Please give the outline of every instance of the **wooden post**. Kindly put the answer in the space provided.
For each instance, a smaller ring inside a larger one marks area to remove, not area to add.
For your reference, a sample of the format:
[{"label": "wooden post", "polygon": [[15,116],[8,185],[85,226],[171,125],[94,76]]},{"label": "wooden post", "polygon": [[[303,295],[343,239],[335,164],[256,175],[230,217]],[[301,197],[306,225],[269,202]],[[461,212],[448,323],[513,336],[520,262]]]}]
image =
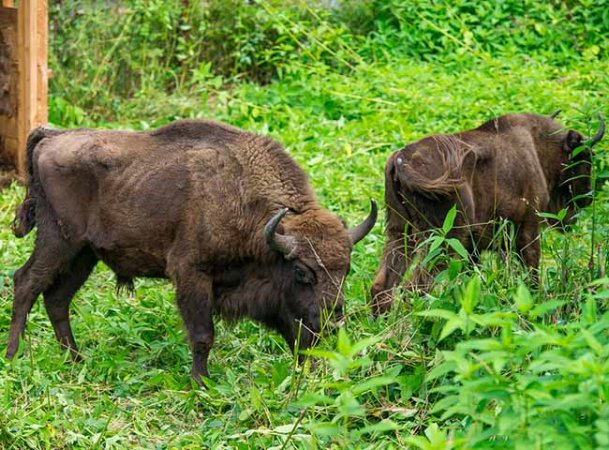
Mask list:
[{"label": "wooden post", "polygon": [[18,172],[22,177],[25,173],[25,149],[28,132],[35,127],[48,122],[48,110],[47,65],[48,5],[47,0],[21,0],[19,4],[18,15],[19,72],[20,76],[19,88],[18,125],[18,150],[16,165]]},{"label": "wooden post", "polygon": [[0,171],[6,171],[16,166],[17,158],[19,151],[19,122],[18,118],[19,100],[19,65],[20,53],[18,49],[18,12],[16,8],[3,6],[10,2],[3,0],[0,10]]},{"label": "wooden post", "polygon": [[9,170],[13,165],[17,170],[18,174],[23,178],[25,174],[26,158],[26,144],[27,136],[31,129],[48,121],[47,102],[47,81],[48,77],[47,66],[48,0],[0,0],[0,170]]}]

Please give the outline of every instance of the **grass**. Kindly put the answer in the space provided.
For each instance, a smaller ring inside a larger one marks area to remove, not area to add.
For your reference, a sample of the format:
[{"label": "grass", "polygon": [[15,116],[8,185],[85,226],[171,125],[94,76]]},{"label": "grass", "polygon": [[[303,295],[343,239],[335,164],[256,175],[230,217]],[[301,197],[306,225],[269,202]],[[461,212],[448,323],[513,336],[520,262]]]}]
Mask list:
[{"label": "grass", "polygon": [[[74,365],[59,347],[41,302],[33,308],[19,356],[11,363],[0,357],[0,448],[405,448],[510,448],[510,440],[483,434],[493,412],[518,410],[506,400],[516,391],[535,397],[530,385],[502,384],[530,371],[530,363],[550,349],[575,366],[583,355],[599,367],[590,374],[570,374],[576,392],[592,392],[594,411],[575,412],[576,423],[561,421],[558,403],[568,398],[561,367],[546,368],[558,383],[542,392],[555,398],[554,410],[536,430],[526,430],[526,420],[534,421],[541,394],[530,405],[531,417],[517,416],[512,440],[532,448],[591,448],[604,442],[607,393],[596,387],[608,380],[606,330],[593,328],[606,310],[609,290],[606,277],[609,229],[608,189],[601,184],[594,207],[583,212],[579,223],[567,236],[547,229],[542,235],[543,260],[540,290],[529,299],[537,307],[549,304],[547,312],[524,308],[531,294],[520,285],[527,278],[513,255],[503,261],[489,253],[478,268],[454,261],[454,274],[444,274],[429,295],[404,293],[387,318],[373,322],[366,298],[383,245],[382,217],[370,236],[354,249],[352,270],[345,287],[347,324],[339,335],[326,337],[317,347],[316,366],[295,367],[292,355],[280,337],[247,320],[231,327],[218,320],[215,345],[210,358],[211,387],[207,390],[191,389],[189,374],[191,360],[169,283],[138,279],[134,295],[115,293],[113,274],[101,264],[73,302],[73,328],[85,360]],[[460,131],[503,113],[527,111],[546,114],[562,108],[561,120],[570,127],[592,134],[597,113],[609,114],[604,98],[609,89],[609,61],[601,59],[560,66],[523,54],[484,57],[454,53],[426,62],[399,55],[389,56],[387,62],[361,62],[352,70],[335,71],[322,64],[294,65],[292,71],[268,86],[239,82],[226,89],[209,89],[204,83],[187,93],[168,94],[152,89],[116,102],[116,108],[106,111],[103,121],[84,115],[77,120],[84,125],[141,129],[158,126],[176,118],[212,117],[249,130],[267,134],[280,141],[308,173],[322,204],[353,224],[366,215],[369,197],[383,203],[383,163],[399,147],[431,133]],[[12,300],[12,273],[25,262],[32,248],[32,237],[17,241],[9,231],[14,209],[23,197],[24,188],[14,185],[0,193],[0,335],[7,336]],[[490,356],[486,360],[495,370],[447,367],[451,357],[465,368],[480,341],[514,335],[517,350],[520,336],[537,338],[544,329],[561,336],[555,340],[510,359],[508,371]],[[484,381],[487,374],[506,393],[468,411],[465,399],[461,409],[447,416],[443,399],[458,405],[448,392],[458,386],[473,396],[483,391],[468,384],[468,370]],[[474,319],[498,313],[510,318],[509,333],[503,324],[461,326],[445,339],[439,339],[446,322],[433,314],[438,309]],[[588,271],[593,218],[596,226],[596,272]],[[609,162],[604,142],[596,150],[596,169],[602,173]],[[573,433],[574,439],[559,441],[559,433]],[[546,386],[543,371],[534,381]],[[502,430],[511,430],[503,414]]]}]

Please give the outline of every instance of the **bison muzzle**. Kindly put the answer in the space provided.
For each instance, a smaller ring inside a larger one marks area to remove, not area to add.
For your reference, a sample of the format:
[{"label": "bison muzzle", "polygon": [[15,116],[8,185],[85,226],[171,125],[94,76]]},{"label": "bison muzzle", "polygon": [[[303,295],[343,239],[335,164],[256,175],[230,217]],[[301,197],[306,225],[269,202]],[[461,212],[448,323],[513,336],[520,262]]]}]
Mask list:
[{"label": "bison muzzle", "polygon": [[[489,121],[475,129],[451,135],[431,136],[409,145],[391,155],[385,169],[386,241],[378,270],[371,289],[373,314],[379,314],[389,309],[393,299],[394,288],[399,284],[407,268],[411,254],[433,229],[441,227],[448,211],[456,204],[458,213],[449,237],[457,238],[475,258],[480,250],[495,247],[494,224],[497,219],[509,219],[516,227],[515,245],[525,265],[530,267],[535,278],[540,256],[539,227],[541,220],[539,212],[557,214],[565,208],[567,213],[561,223],[551,220],[552,225],[563,226],[573,222],[578,209],[591,203],[591,147],[602,139],[605,127],[601,117],[600,129],[588,143],[578,131],[564,129],[555,119],[556,113],[549,117],[530,114],[510,114]],[[419,266],[410,282],[411,286],[419,288],[430,282],[430,276]]]},{"label": "bison muzzle", "polygon": [[319,206],[305,174],[279,144],[270,139],[211,121],[178,121],[152,132],[35,129],[29,136],[27,147],[29,180],[26,199],[16,213],[14,234],[21,237],[37,226],[36,245],[28,261],[14,274],[14,298],[7,357],[14,357],[31,308],[40,292],[58,341],[78,359],[77,347],[70,327],[69,308],[72,298],[100,259],[114,271],[120,284],[131,284],[134,277],[158,277],[170,279],[175,287],[178,306],[191,344],[193,357],[192,375],[199,384],[202,376],[208,376],[208,356],[214,340],[213,316],[217,314],[231,321],[247,316],[279,332],[295,352],[313,345],[327,315],[342,316],[343,300],[341,288],[349,268],[351,248],[369,232],[376,221],[377,211],[375,202],[367,219],[349,231],[340,219]]}]

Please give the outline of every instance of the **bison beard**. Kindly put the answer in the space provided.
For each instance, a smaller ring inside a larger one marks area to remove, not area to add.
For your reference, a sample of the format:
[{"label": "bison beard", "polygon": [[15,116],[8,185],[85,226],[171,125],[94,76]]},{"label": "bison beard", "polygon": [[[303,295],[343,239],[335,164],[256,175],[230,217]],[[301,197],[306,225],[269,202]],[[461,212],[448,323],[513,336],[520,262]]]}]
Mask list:
[{"label": "bison beard", "polygon": [[218,123],[207,121],[179,121],[151,132],[35,129],[28,138],[28,192],[14,219],[14,235],[21,237],[37,226],[36,246],[26,264],[15,272],[13,310],[7,352],[9,359],[16,354],[29,312],[40,292],[59,343],[70,351],[74,359],[80,358],[69,321],[70,302],[100,259],[116,273],[118,282],[129,284],[134,277],[167,277],[175,284],[177,303],[191,344],[193,356],[192,374],[197,383],[208,374],[207,359],[214,340],[213,315],[218,314],[231,321],[246,315],[280,332],[292,349],[309,347],[322,330],[324,314],[342,316],[342,282],[349,268],[351,247],[368,233],[375,223],[377,211],[374,202],[367,220],[348,231],[342,221],[319,206],[304,173],[277,142]]},{"label": "bison beard", "polygon": [[[550,222],[553,226],[573,223],[577,209],[590,204],[591,147],[602,139],[605,127],[602,118],[599,130],[582,151],[573,152],[584,143],[582,135],[574,130],[565,130],[555,119],[559,111],[548,117],[530,114],[511,114],[489,121],[475,129],[451,135],[430,136],[405,147],[389,157],[385,170],[386,240],[380,265],[371,288],[373,314],[377,315],[388,310],[393,300],[393,290],[400,282],[408,266],[410,255],[430,230],[440,227],[448,211],[456,204],[458,213],[450,236],[458,239],[470,253],[493,247],[493,222],[497,219],[508,219],[516,225],[516,247],[523,261],[532,271],[535,278],[540,256],[538,233],[540,221],[538,212],[549,212],[555,214],[567,207],[566,217],[561,224]],[[417,267],[410,285],[419,288],[430,282],[430,277]]]}]

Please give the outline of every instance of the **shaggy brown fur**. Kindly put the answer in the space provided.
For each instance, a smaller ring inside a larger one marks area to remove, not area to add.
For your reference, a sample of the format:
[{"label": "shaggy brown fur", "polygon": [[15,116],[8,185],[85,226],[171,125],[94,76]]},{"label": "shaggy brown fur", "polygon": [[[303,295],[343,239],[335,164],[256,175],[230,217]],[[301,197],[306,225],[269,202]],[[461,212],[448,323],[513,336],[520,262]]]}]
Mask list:
[{"label": "shaggy brown fur", "polygon": [[[41,292],[58,340],[77,358],[78,353],[68,318],[70,301],[100,259],[115,272],[120,283],[129,284],[134,277],[169,277],[177,289],[177,303],[193,347],[192,376],[197,380],[208,375],[207,358],[214,339],[212,316],[215,312],[232,321],[246,315],[279,331],[293,349],[298,337],[301,349],[310,346],[321,329],[321,313],[325,310],[341,317],[343,299],[340,287],[349,268],[351,247],[368,233],[376,220],[376,205],[366,221],[349,232],[341,220],[319,206],[305,175],[277,142],[218,123],[207,121],[179,121],[151,132],[102,131],[86,129],[63,131],[40,128],[33,131],[28,140],[29,181],[27,197],[15,216],[14,234],[21,237],[37,226],[36,246],[28,262],[15,273],[13,311],[7,356],[13,358],[30,309]],[[282,219],[276,226],[267,227],[273,218]]]},{"label": "shaggy brown fur", "polygon": [[[586,206],[590,201],[590,184],[591,154],[588,147],[579,153],[573,151],[583,143],[583,137],[576,131],[566,130],[551,117],[528,114],[512,114],[493,119],[475,129],[455,134],[427,137],[396,152],[390,157],[385,169],[385,198],[387,211],[386,242],[379,268],[371,289],[373,312],[379,314],[389,309],[393,298],[393,291],[404,275],[410,254],[429,230],[440,227],[448,211],[456,204],[458,213],[451,236],[458,238],[468,251],[473,252],[491,247],[493,239],[493,220],[501,218],[510,219],[517,226],[516,245],[525,264],[534,269],[538,267],[540,252],[538,230],[540,219],[537,212],[557,213],[564,208],[568,208],[564,223],[573,222],[576,209]],[[605,128],[603,123],[592,144],[601,139]],[[411,283],[420,287],[420,269]]]}]

